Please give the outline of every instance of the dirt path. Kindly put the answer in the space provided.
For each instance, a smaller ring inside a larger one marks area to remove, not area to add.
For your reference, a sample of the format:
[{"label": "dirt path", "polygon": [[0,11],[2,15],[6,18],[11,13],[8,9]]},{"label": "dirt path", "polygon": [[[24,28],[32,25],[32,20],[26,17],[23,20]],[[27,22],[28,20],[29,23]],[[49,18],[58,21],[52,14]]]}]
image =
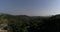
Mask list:
[{"label": "dirt path", "polygon": [[7,30],[0,30],[0,32],[7,32]]}]

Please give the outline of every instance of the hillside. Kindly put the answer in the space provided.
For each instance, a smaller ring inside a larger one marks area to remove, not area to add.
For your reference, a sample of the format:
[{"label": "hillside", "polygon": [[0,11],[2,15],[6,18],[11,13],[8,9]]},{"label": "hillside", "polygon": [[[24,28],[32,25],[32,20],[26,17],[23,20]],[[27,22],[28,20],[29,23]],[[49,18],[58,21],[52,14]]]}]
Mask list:
[{"label": "hillside", "polygon": [[[1,30],[8,30],[9,32],[57,32],[60,31],[59,29],[60,29],[60,14],[59,15],[50,16],[50,17],[43,17],[43,16],[27,16],[27,15],[9,15],[9,14],[2,14],[0,15],[0,23],[1,25],[0,25],[0,28]],[[59,29],[58,28],[59,28]]]}]

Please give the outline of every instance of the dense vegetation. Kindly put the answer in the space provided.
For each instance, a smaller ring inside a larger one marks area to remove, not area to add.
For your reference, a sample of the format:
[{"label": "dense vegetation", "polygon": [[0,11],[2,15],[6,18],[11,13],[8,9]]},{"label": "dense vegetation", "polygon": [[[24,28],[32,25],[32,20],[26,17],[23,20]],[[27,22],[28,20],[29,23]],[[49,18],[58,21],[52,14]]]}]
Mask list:
[{"label": "dense vegetation", "polygon": [[[60,15],[56,15],[49,17],[36,16],[32,16],[20,15],[11,15],[7,14],[4,14],[0,15],[0,16],[4,16],[3,19],[7,19],[8,23],[8,31],[11,32],[60,32]],[[5,29],[7,28],[6,26]]]}]

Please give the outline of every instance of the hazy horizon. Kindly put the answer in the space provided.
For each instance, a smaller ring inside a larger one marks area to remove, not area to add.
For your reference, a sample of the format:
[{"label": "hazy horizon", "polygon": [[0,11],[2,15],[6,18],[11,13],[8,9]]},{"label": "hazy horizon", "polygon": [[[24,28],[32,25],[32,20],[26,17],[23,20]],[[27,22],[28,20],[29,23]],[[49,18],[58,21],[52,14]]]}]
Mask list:
[{"label": "hazy horizon", "polygon": [[60,0],[0,0],[0,13],[12,14],[13,15],[23,15],[36,16],[46,16],[53,15],[60,14]]}]

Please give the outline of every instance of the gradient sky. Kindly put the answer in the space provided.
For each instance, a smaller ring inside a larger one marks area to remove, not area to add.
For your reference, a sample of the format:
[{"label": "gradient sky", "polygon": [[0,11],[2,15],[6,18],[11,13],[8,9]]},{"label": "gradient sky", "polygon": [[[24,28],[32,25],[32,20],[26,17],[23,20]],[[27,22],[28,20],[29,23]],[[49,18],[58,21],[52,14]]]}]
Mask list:
[{"label": "gradient sky", "polygon": [[0,0],[0,13],[6,13],[16,15],[23,15],[36,16],[46,16],[51,15],[60,14],[60,0]]}]

